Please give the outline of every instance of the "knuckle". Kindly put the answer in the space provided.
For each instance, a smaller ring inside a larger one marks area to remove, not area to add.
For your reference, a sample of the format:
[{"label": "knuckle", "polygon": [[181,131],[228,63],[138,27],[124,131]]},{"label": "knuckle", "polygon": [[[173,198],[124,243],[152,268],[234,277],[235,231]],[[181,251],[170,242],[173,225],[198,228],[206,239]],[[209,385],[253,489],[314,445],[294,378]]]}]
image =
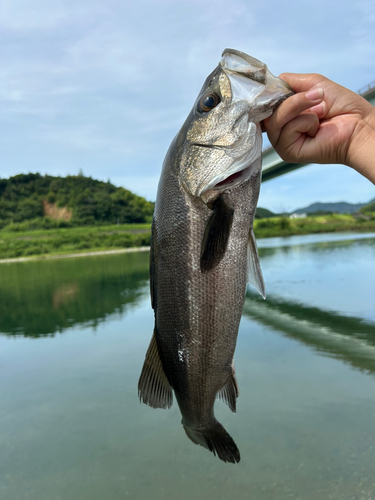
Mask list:
[{"label": "knuckle", "polygon": [[310,78],[312,82],[312,83],[316,84],[318,82],[325,81],[328,79],[325,76],[319,73],[312,73],[308,75]]}]

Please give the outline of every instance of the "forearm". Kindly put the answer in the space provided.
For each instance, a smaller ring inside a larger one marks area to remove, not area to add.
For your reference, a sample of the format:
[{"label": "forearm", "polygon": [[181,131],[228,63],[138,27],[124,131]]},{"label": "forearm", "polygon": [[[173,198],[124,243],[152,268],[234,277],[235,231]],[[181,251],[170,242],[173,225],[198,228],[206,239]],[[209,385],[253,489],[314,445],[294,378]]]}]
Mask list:
[{"label": "forearm", "polygon": [[347,160],[347,164],[375,184],[375,107],[372,106],[372,108],[369,113],[363,121],[357,125],[357,129],[353,135],[353,139],[348,150]]}]

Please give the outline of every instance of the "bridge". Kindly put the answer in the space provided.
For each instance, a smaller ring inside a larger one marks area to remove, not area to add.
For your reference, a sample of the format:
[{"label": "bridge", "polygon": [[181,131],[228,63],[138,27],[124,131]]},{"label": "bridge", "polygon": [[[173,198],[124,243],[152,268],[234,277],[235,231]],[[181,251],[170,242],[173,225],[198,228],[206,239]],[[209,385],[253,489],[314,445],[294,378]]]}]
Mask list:
[{"label": "bridge", "polygon": [[[263,151],[262,156],[262,182],[263,182],[282,175],[307,165],[306,163],[289,163],[281,159],[281,158],[272,147],[271,147]],[[366,98],[369,102],[375,106],[375,80],[369,84],[361,88],[358,92],[362,97]]]}]

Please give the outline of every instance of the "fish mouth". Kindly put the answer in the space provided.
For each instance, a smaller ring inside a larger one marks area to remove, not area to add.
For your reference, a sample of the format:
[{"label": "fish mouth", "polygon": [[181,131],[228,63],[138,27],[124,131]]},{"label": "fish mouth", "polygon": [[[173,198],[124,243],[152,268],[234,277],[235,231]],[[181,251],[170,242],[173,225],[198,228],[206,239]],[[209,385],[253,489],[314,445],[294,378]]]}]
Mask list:
[{"label": "fish mouth", "polygon": [[251,165],[230,175],[226,178],[224,180],[220,181],[214,185],[211,189],[214,190],[223,190],[238,186],[250,178],[253,169],[253,165]]},{"label": "fish mouth", "polygon": [[266,64],[242,52],[232,49],[225,49],[222,54],[222,58],[219,64],[228,77],[230,81],[232,92],[232,102],[239,100],[246,100],[250,103],[256,102],[256,106],[259,110],[258,122],[270,116],[275,108],[284,100],[294,94],[290,86],[284,81],[274,76],[269,70]]},{"label": "fish mouth", "polygon": [[294,92],[288,83],[276,77],[271,73],[266,64],[251,56],[243,52],[234,49],[226,48],[222,54],[222,58],[219,64],[224,71],[242,76],[259,83],[264,86],[269,85],[281,92],[293,94]]},{"label": "fish mouth", "polygon": [[267,65],[249,55],[237,50],[228,48],[223,51],[220,63],[221,67],[225,70],[248,78],[261,84],[266,86],[267,80]]}]

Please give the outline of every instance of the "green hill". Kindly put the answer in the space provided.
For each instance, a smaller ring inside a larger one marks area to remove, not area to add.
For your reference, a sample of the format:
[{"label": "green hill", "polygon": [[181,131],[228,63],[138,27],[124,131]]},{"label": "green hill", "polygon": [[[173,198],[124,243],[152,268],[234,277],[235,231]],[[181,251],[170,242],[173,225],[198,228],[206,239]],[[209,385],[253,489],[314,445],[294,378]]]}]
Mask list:
[{"label": "green hill", "polygon": [[357,211],[368,204],[362,203],[355,204],[344,202],[328,203],[317,202],[305,207],[296,210],[292,213],[304,213],[313,214],[317,212],[324,213],[353,213]]},{"label": "green hill", "polygon": [[27,221],[35,221],[34,227],[46,227],[54,221],[58,221],[60,226],[81,225],[139,223],[151,221],[155,204],[123,188],[119,188],[108,182],[98,181],[84,175],[61,177],[29,173],[17,175],[6,179],[0,179],[0,228],[16,223],[23,223]]},{"label": "green hill", "polygon": [[359,213],[366,214],[371,213],[375,213],[375,199],[374,199],[369,202],[369,203],[358,210]]},{"label": "green hill", "polygon": [[276,217],[274,216],[278,215],[269,210],[261,207],[257,207],[256,211],[255,216],[256,219],[261,218]]}]

